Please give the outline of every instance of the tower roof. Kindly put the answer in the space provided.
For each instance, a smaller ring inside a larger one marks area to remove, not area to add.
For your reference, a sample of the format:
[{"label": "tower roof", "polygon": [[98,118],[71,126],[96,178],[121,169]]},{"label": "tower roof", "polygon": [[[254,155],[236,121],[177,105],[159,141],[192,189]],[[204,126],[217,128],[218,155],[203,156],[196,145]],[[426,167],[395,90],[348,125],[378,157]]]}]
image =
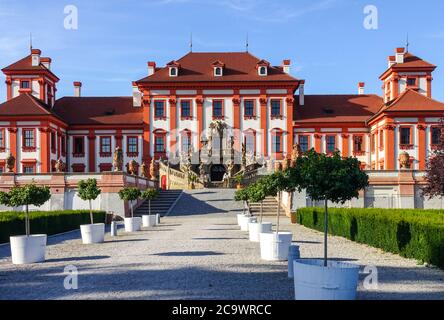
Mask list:
[{"label": "tower roof", "polygon": [[[35,66],[32,65],[32,55],[29,55],[21,59],[2,69],[0,70],[3,72],[7,74],[8,73],[19,72],[46,72],[50,74],[58,82],[59,78],[41,63],[39,65]],[[41,60],[43,60],[48,59],[50,58],[41,58]]]}]

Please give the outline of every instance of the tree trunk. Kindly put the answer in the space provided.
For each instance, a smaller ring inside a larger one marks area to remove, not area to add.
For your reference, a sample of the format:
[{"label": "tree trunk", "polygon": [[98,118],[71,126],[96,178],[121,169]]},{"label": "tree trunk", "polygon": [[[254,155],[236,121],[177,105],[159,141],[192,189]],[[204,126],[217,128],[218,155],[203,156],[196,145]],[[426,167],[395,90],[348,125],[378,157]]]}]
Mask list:
[{"label": "tree trunk", "polygon": [[133,215],[133,211],[132,200],[129,201],[131,215],[132,219],[134,216]]},{"label": "tree trunk", "polygon": [[94,224],[93,217],[92,208],[92,204],[90,199],[89,202],[90,216],[91,224]]},{"label": "tree trunk", "polygon": [[263,220],[263,201],[261,201],[260,214],[260,221],[262,224]]},{"label": "tree trunk", "polygon": [[151,199],[149,199],[149,215],[151,215]]},{"label": "tree trunk", "polygon": [[25,226],[26,236],[29,237],[30,235],[30,228],[29,215],[28,206],[26,203],[25,210]]},{"label": "tree trunk", "polygon": [[328,253],[327,249],[328,249],[327,245],[328,235],[328,201],[329,200],[325,199],[325,204],[324,223],[324,266],[327,267],[327,261]]},{"label": "tree trunk", "polygon": [[243,201],[243,215],[245,215],[245,201]]},{"label": "tree trunk", "polygon": [[278,235],[279,231],[280,217],[281,201],[281,193],[279,190],[278,195],[278,204],[277,217],[277,221],[276,232]]}]

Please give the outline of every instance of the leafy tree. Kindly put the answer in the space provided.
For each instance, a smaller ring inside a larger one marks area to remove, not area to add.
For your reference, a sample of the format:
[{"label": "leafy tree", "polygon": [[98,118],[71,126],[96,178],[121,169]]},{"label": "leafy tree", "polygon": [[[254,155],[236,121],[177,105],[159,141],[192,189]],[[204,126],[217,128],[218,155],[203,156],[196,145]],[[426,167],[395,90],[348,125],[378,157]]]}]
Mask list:
[{"label": "leafy tree", "polygon": [[37,186],[34,184],[30,184],[20,187],[14,187],[7,193],[2,192],[0,196],[0,202],[5,205],[12,207],[25,206],[25,226],[26,236],[30,235],[29,205],[33,205],[39,207],[41,206],[51,198],[50,188],[46,186]]},{"label": "leafy tree", "polygon": [[266,197],[267,195],[265,191],[265,187],[266,187],[261,180],[258,181],[248,186],[247,191],[249,200],[253,202],[260,203],[261,207],[260,208],[260,221],[262,224],[263,218],[263,201]]},{"label": "leafy tree", "polygon": [[429,159],[427,163],[426,178],[427,185],[424,187],[423,192],[424,195],[429,197],[429,199],[435,197],[444,197],[444,119],[442,119],[440,127],[441,129],[441,134],[439,143],[437,148]]},{"label": "leafy tree", "polygon": [[133,207],[132,202],[137,200],[141,195],[141,191],[137,188],[133,187],[128,187],[121,189],[119,192],[119,196],[122,200],[127,201],[129,202],[131,213],[131,217],[133,217]]},{"label": "leafy tree", "polygon": [[155,199],[159,194],[159,192],[157,189],[153,188],[149,188],[141,192],[141,198],[149,201],[149,215],[151,215],[151,200]]},{"label": "leafy tree", "polygon": [[349,200],[359,197],[359,191],[368,185],[368,177],[366,173],[361,170],[359,161],[355,158],[350,157],[344,159],[340,156],[339,152],[335,152],[332,156],[317,153],[313,150],[309,150],[303,157],[298,158],[296,167],[290,169],[290,177],[295,177],[300,180],[296,184],[299,191],[305,188],[307,193],[313,200],[320,201],[324,201],[325,208],[324,223],[324,265],[327,266],[327,244],[328,222],[328,201],[335,203],[344,203]]},{"label": "leafy tree", "polygon": [[95,179],[89,179],[87,180],[80,180],[78,183],[78,189],[79,187],[78,193],[80,198],[85,201],[89,201],[89,205],[90,213],[91,224],[94,224],[93,218],[92,207],[92,200],[94,200],[100,195],[101,191],[98,187],[97,184],[97,180]]},{"label": "leafy tree", "polygon": [[235,201],[242,201],[243,203],[243,213],[245,216],[245,202],[249,200],[249,196],[248,191],[247,189],[240,189],[235,192]]}]

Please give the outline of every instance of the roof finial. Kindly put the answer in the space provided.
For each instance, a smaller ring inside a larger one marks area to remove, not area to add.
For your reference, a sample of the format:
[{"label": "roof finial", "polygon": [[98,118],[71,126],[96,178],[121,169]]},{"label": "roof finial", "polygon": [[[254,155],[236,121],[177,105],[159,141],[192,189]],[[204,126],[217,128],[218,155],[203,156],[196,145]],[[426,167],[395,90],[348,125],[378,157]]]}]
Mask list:
[{"label": "roof finial", "polygon": [[193,52],[193,35],[191,31],[190,40],[190,52]]},{"label": "roof finial", "polygon": [[246,40],[246,51],[248,54],[249,50],[249,35],[247,31]]},{"label": "roof finial", "polygon": [[408,54],[409,50],[409,44],[410,46],[409,39],[409,35],[407,32],[406,47],[406,51]]},{"label": "roof finial", "polygon": [[30,51],[31,53],[33,48],[32,45],[32,34],[30,31]]}]

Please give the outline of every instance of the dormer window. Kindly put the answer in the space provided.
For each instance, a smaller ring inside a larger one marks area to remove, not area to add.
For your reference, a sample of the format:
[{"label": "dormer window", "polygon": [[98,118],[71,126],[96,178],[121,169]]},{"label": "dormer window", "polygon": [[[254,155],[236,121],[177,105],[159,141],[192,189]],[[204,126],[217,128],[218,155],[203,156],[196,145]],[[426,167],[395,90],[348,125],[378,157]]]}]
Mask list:
[{"label": "dormer window", "polygon": [[213,73],[215,77],[219,77],[223,76],[223,70],[225,66],[225,65],[222,61],[218,60],[217,60],[212,63],[213,71]]},{"label": "dormer window", "polygon": [[417,78],[409,78],[411,77],[407,78],[407,86],[410,87],[416,87],[417,85]]},{"label": "dormer window", "polygon": [[21,81],[20,84],[20,88],[23,89],[29,89],[30,87],[30,82],[25,80],[23,81]]},{"label": "dormer window", "polygon": [[177,77],[179,72],[180,64],[176,61],[173,60],[167,64],[167,66],[169,69],[169,76],[172,77]]},{"label": "dormer window", "polygon": [[178,74],[178,68],[176,67],[170,67],[170,77],[176,77]]},{"label": "dormer window", "polygon": [[257,67],[258,75],[261,76],[267,76],[268,72],[268,68],[270,64],[265,60],[260,60],[257,64],[256,69]]},{"label": "dormer window", "polygon": [[261,66],[260,68],[259,66],[259,75],[262,76],[266,76],[267,74],[267,68],[265,66]]}]

